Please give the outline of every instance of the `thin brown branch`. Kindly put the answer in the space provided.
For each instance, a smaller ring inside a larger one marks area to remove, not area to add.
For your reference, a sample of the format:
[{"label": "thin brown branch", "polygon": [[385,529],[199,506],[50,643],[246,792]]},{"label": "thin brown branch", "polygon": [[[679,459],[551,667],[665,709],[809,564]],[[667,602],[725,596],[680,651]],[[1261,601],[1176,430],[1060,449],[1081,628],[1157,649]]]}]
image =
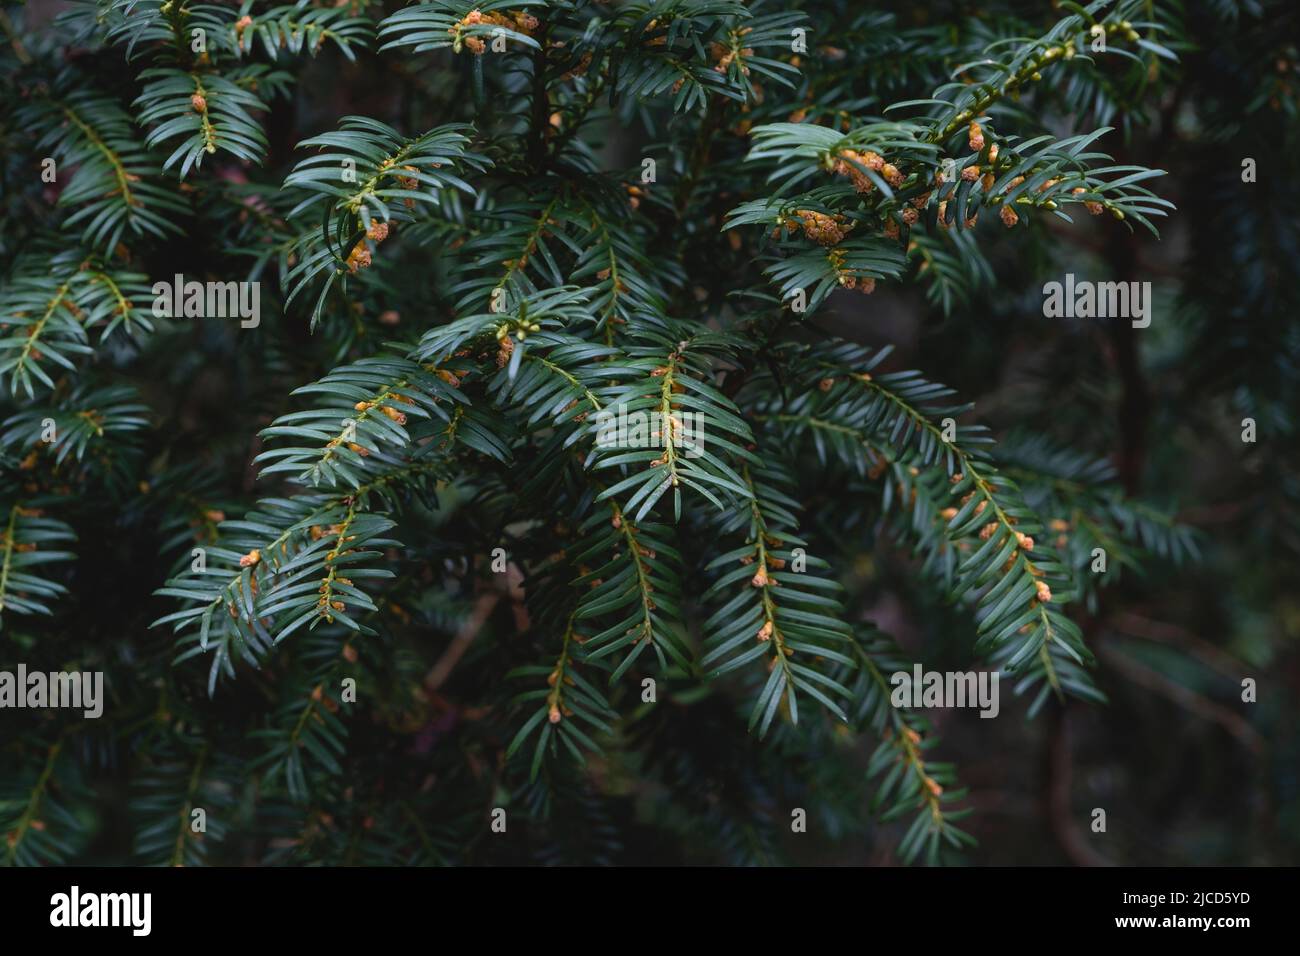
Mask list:
[{"label": "thin brown branch", "polygon": [[[502,598],[509,597],[517,611],[522,605],[522,575],[512,563],[507,570],[505,587],[484,592],[479,595],[472,610],[440,657],[426,675],[423,682],[429,692],[437,691],[444,684],[475,638],[482,629]],[[516,612],[516,624],[521,622]]]},{"label": "thin brown branch", "polygon": [[1244,663],[1195,634],[1175,624],[1153,620],[1131,612],[1119,612],[1111,617],[1109,624],[1123,634],[1183,649],[1237,683],[1248,668]]},{"label": "thin brown branch", "polygon": [[1263,738],[1244,718],[1198,693],[1165,677],[1153,669],[1114,649],[1103,644],[1098,647],[1098,653],[1119,673],[1133,682],[1178,704],[1190,712],[1206,720],[1218,723],[1256,755],[1263,750]]},{"label": "thin brown branch", "polygon": [[1047,806],[1049,825],[1058,842],[1074,865],[1096,867],[1116,865],[1113,861],[1094,848],[1080,829],[1071,806],[1072,784],[1072,760],[1068,709],[1054,708],[1052,712],[1047,755],[1048,773]]}]

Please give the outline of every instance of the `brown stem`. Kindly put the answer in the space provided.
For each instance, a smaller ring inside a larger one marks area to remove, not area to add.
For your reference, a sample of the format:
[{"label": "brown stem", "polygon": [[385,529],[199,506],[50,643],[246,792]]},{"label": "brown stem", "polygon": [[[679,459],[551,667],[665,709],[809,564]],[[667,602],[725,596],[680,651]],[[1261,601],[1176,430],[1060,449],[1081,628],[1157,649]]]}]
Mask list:
[{"label": "brown stem", "polygon": [[475,638],[482,629],[502,598],[507,596],[517,603],[522,601],[522,576],[517,567],[512,564],[508,565],[506,587],[485,592],[479,595],[470,614],[464,621],[451,641],[425,677],[423,682],[426,689],[432,692],[442,687]]},{"label": "brown stem", "polygon": [[22,64],[26,65],[33,62],[32,56],[26,49],[18,33],[8,15],[0,9],[0,25],[9,37],[12,48],[16,56]]},{"label": "brown stem", "polygon": [[1163,644],[1179,647],[1234,681],[1238,681],[1247,669],[1246,665],[1201,637],[1175,624],[1150,619],[1132,612],[1120,612],[1111,617],[1110,624],[1121,633]]},{"label": "brown stem", "polygon": [[546,83],[547,47],[549,27],[544,27],[537,38],[540,47],[532,53],[533,74],[532,78],[531,135],[528,145],[528,164],[530,169],[539,176],[545,172],[548,162],[546,143],[547,139],[547,132],[550,128],[550,109],[549,94]]},{"label": "brown stem", "polygon": [[1074,865],[1081,866],[1114,866],[1114,862],[1093,847],[1077,824],[1071,805],[1072,779],[1072,763],[1070,745],[1069,712],[1064,708],[1053,708],[1050,716],[1047,758],[1048,783],[1047,808],[1049,825],[1059,844]]},{"label": "brown stem", "polygon": [[[1133,495],[1139,491],[1146,457],[1146,433],[1151,404],[1150,395],[1138,352],[1138,331],[1127,321],[1113,320],[1107,325],[1111,343],[1111,358],[1121,383],[1122,393],[1118,410],[1120,441],[1119,458],[1117,464],[1119,476],[1127,493]],[[1108,246],[1111,269],[1116,280],[1127,283],[1135,279],[1135,265],[1137,261],[1137,245],[1132,232],[1117,237]]]},{"label": "brown stem", "polygon": [[1106,645],[1099,645],[1098,653],[1116,671],[1136,684],[1170,700],[1202,718],[1219,724],[1236,738],[1255,755],[1263,751],[1263,737],[1244,718],[1223,706],[1169,679],[1153,669]]}]

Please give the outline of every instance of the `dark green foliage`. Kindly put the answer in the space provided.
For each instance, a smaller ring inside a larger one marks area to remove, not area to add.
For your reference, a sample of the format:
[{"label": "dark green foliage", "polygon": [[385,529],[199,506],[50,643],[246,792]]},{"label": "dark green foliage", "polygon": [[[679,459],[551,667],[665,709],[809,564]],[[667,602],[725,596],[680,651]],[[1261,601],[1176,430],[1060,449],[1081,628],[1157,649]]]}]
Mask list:
[{"label": "dark green foliage", "polygon": [[[907,862],[963,860],[979,818],[932,717],[892,703],[890,676],[916,663],[1002,673],[1004,721],[1110,712],[1115,608],[1142,610],[1206,561],[1232,561],[1180,515],[1181,500],[1216,500],[1179,471],[1191,428],[1231,433],[1242,414],[1258,418],[1272,514],[1259,546],[1300,550],[1300,489],[1295,460],[1296,295],[1295,92],[1253,61],[1297,59],[1251,3],[1208,12],[1161,0],[913,6],[830,0],[565,0],[296,3],[97,0],[66,5],[5,4],[1,62],[0,335],[0,666],[104,671],[105,713],[0,711],[0,854],[9,862],[372,864],[700,862],[775,863],[851,846]],[[1040,288],[1094,248],[1128,282],[1191,207],[1197,218],[1187,267],[1140,356],[1134,330],[1043,323]],[[260,323],[158,310],[154,283],[259,283]],[[1214,196],[1236,196],[1239,152],[1274,165],[1248,230]],[[925,348],[892,348],[888,302],[921,316]],[[1235,244],[1240,295],[1204,285],[1224,236]],[[1217,696],[1183,657],[1152,666],[1161,680]],[[112,789],[126,796],[131,839],[103,836]],[[622,414],[652,423],[633,448],[607,440]],[[1150,146],[1179,121],[1187,159]],[[1221,153],[1225,170],[1165,177]],[[1266,640],[1241,653],[1254,665],[1274,660]],[[1208,89],[1188,61],[1231,76]],[[1270,133],[1268,106],[1288,119],[1285,138]]]}]

